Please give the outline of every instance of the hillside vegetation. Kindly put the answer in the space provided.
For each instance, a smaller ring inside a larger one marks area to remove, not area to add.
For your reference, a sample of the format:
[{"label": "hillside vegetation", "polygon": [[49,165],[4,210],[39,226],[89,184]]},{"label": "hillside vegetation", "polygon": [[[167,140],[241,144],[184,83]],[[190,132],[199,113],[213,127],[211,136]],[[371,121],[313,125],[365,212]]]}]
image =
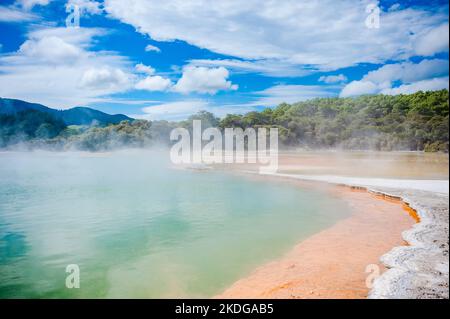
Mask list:
[{"label": "hillside vegetation", "polygon": [[321,98],[293,104],[284,103],[273,109],[266,109],[260,112],[252,112],[242,115],[229,114],[223,119],[216,118],[213,114],[203,111],[191,116],[188,120],[180,122],[133,120],[123,121],[118,124],[81,126],[68,126],[60,119],[49,114],[34,110],[24,111],[12,114],[0,114],[0,147],[10,147],[19,143],[27,148],[76,149],[95,151],[129,147],[148,147],[160,144],[170,145],[169,136],[171,130],[176,127],[191,128],[193,118],[202,120],[203,127],[213,126],[222,128],[233,127],[247,128],[270,127],[278,127],[279,131],[281,146],[285,148],[295,148],[326,149],[335,148],[351,150],[378,150],[389,151],[396,150],[440,152],[449,152],[449,93],[447,89],[433,92],[420,92],[409,95],[388,96],[384,95],[364,96],[356,98]]},{"label": "hillside vegetation", "polygon": [[220,126],[225,127],[237,126],[245,128],[259,125],[279,127],[282,144],[292,146],[304,146],[318,148],[373,149],[377,150],[448,151],[449,131],[449,94],[447,90],[432,92],[420,92],[410,95],[390,96],[386,95],[366,96],[355,98],[322,98],[294,104],[282,104],[275,109],[267,109],[261,112],[252,112],[242,116],[236,115],[229,115],[221,121]]},{"label": "hillside vegetation", "polygon": [[110,115],[100,111],[84,107],[77,107],[65,110],[59,110],[50,108],[41,104],[31,103],[19,100],[13,99],[0,98],[0,115],[13,115],[17,113],[28,111],[37,111],[48,114],[62,121],[67,125],[87,125],[98,124],[102,125],[111,124],[117,124],[124,120],[132,120],[132,119],[122,114]]}]

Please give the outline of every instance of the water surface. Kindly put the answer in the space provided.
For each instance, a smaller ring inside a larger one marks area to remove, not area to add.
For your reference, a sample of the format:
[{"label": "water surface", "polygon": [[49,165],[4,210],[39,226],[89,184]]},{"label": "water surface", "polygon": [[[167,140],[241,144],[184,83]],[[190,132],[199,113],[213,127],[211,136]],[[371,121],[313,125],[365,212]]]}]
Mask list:
[{"label": "water surface", "polygon": [[[349,209],[344,202],[319,192],[271,182],[256,181],[219,172],[198,172],[171,168],[163,156],[155,152],[127,152],[108,154],[59,153],[0,153],[0,298],[154,298],[177,297],[210,297],[217,294],[261,264],[279,257],[301,240],[331,225],[348,214]],[[81,272],[81,289],[69,289],[65,288],[66,268],[70,263],[79,265]]]}]

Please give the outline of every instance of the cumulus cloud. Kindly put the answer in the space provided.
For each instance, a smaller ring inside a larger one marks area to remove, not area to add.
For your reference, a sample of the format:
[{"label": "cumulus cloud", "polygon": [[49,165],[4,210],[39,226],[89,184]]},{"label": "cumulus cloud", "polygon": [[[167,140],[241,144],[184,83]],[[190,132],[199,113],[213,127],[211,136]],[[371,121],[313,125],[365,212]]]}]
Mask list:
[{"label": "cumulus cloud", "polygon": [[140,63],[135,66],[136,72],[147,75],[148,76],[138,81],[135,85],[135,89],[149,91],[166,91],[170,89],[173,85],[171,80],[155,74],[156,70],[152,67]]},{"label": "cumulus cloud", "polygon": [[96,89],[96,90],[100,89],[113,90],[120,89],[127,86],[130,80],[128,76],[120,69],[114,68],[102,67],[104,68],[92,68],[85,71],[82,76],[80,82],[80,86],[83,88]]},{"label": "cumulus cloud", "polygon": [[354,81],[350,83],[344,87],[340,94],[341,97],[346,97],[362,95],[371,94],[375,94],[379,92],[380,90],[379,86],[373,82],[367,81],[361,80],[363,81]]},{"label": "cumulus cloud", "polygon": [[320,82],[323,82],[329,84],[336,83],[345,82],[348,80],[346,76],[342,74],[338,74],[340,75],[321,76],[319,79]]},{"label": "cumulus cloud", "polygon": [[95,38],[106,35],[107,34],[105,30],[97,28],[79,28],[79,29],[60,27],[62,28],[37,28],[30,32],[26,35],[28,39],[25,41],[35,41],[37,42],[43,39],[48,38],[56,37],[67,43],[80,48],[84,50],[88,50]]},{"label": "cumulus cloud", "polygon": [[0,22],[21,22],[32,21],[37,19],[39,18],[35,15],[28,12],[25,12],[16,8],[12,7],[10,7],[0,6]]},{"label": "cumulus cloud", "polygon": [[181,78],[175,84],[169,79],[155,74],[155,70],[151,67],[141,64],[135,66],[137,72],[150,75],[136,83],[135,88],[139,90],[156,91],[170,91],[183,94],[196,93],[213,95],[222,90],[237,90],[237,85],[233,85],[232,82],[227,80],[229,76],[228,70],[222,67],[216,68],[198,67],[191,65],[187,65],[183,69]]},{"label": "cumulus cloud", "polygon": [[91,51],[90,47],[96,37],[106,35],[102,29],[70,28],[45,28],[33,31],[28,34],[26,40],[17,52],[6,55],[0,56],[0,96],[20,99],[43,104],[60,109],[87,104],[98,101],[105,95],[124,91],[130,88],[134,77],[127,71],[130,67],[128,60],[112,52]]},{"label": "cumulus cloud", "polygon": [[153,45],[150,45],[150,44],[146,46],[145,49],[146,52],[161,52],[161,50],[157,47]]},{"label": "cumulus cloud", "polygon": [[160,76],[149,76],[144,79],[139,81],[135,86],[135,88],[139,90],[154,91],[165,91],[172,87],[173,84],[171,80]]},{"label": "cumulus cloud", "polygon": [[382,90],[381,93],[389,95],[406,94],[411,94],[420,91],[432,91],[444,89],[449,89],[449,77],[442,77],[440,78],[436,78],[425,80],[419,81],[409,84],[405,84],[400,86],[396,88],[390,88]]},{"label": "cumulus cloud", "polygon": [[229,72],[225,67],[213,68],[188,66],[183,69],[182,76],[174,87],[174,91],[185,94],[195,92],[205,94],[215,94],[221,90],[237,90],[238,86],[227,80],[229,76]]},{"label": "cumulus cloud", "polygon": [[228,81],[229,73],[224,67],[212,68],[187,66],[183,70],[181,77],[175,85],[170,79],[156,74],[156,70],[150,66],[142,64],[133,65],[129,59],[110,51],[100,51],[91,49],[97,38],[108,35],[105,30],[92,28],[41,28],[26,34],[27,38],[17,51],[0,57],[0,96],[21,99],[42,104],[61,109],[98,102],[108,98],[108,95],[127,91],[131,89],[150,91],[176,92],[186,94],[193,92],[205,94],[214,94],[221,90],[235,90],[237,86]]},{"label": "cumulus cloud", "polygon": [[72,63],[74,59],[78,59],[85,53],[82,49],[77,46],[67,42],[63,39],[59,37],[54,36],[42,37],[44,38],[34,39],[28,40],[21,45],[19,50],[19,54],[26,56],[30,58],[34,58],[42,60],[51,63],[62,63],[60,62]]},{"label": "cumulus cloud", "polygon": [[[420,90],[428,88],[433,89],[433,87],[442,88],[441,81],[433,81],[433,78],[441,77],[448,74],[449,70],[449,61],[440,59],[435,59],[431,60],[423,60],[419,63],[415,64],[411,62],[406,62],[394,64],[387,64],[374,71],[369,72],[359,81],[353,81],[344,87],[340,95],[343,97],[354,96],[366,94],[374,94],[379,93],[390,94],[393,92],[411,92],[415,89]],[[399,88],[392,88],[393,84],[398,81],[402,83]]]},{"label": "cumulus cloud", "polygon": [[151,75],[153,75],[155,73],[155,69],[153,67],[145,65],[141,63],[140,63],[136,65],[135,68],[137,72],[146,74]]},{"label": "cumulus cloud", "polygon": [[[241,0],[215,1],[199,0],[195,1],[169,0],[163,2],[152,0],[104,0],[105,9],[110,16],[135,27],[140,32],[148,34],[152,39],[159,41],[183,40],[198,47],[222,54],[248,60],[274,60],[295,65],[308,66],[320,70],[333,70],[362,63],[382,63],[388,60],[402,60],[417,54],[414,48],[418,36],[449,20],[448,16],[443,12],[427,11],[418,7],[412,8],[399,8],[389,11],[382,11],[381,29],[368,29],[363,22],[367,19],[366,7],[373,0],[343,0],[339,1],[325,0],[297,1],[293,0],[271,1],[247,0],[244,4]],[[441,50],[441,46],[437,46],[427,54],[436,53],[431,51]],[[215,36],[210,36],[213,29]]]},{"label": "cumulus cloud", "polygon": [[432,56],[437,53],[442,52],[448,52],[449,48],[449,24],[447,23],[439,26],[430,30],[424,34],[418,37],[417,41],[415,43],[414,48],[417,55],[424,56]]}]

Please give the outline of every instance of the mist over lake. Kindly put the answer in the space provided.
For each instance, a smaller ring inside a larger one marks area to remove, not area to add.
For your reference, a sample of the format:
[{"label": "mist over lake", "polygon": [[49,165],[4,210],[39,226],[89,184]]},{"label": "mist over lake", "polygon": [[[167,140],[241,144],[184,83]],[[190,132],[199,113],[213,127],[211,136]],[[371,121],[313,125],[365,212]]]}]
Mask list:
[{"label": "mist over lake", "polygon": [[[202,172],[172,168],[166,151],[130,151],[124,152],[90,154],[86,153],[0,152],[0,298],[25,297],[57,297],[70,298],[93,297],[155,298],[162,297],[212,297],[259,265],[280,256],[301,240],[331,225],[348,214],[349,209],[343,201],[320,192],[291,186],[287,184],[257,181],[216,171]],[[66,289],[66,267],[69,263],[80,266],[81,289]]]}]

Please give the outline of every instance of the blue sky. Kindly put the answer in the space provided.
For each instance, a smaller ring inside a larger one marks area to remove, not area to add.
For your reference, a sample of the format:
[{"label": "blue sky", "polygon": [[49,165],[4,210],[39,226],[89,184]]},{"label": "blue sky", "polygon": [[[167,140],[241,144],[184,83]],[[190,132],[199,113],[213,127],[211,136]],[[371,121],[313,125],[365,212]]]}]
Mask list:
[{"label": "blue sky", "polygon": [[[163,2],[154,0],[107,0],[103,1],[75,0],[12,0],[0,2],[0,96],[21,99],[63,109],[78,106],[88,106],[110,113],[122,113],[138,118],[178,120],[203,109],[221,116],[231,113],[242,113],[275,106],[283,102],[291,103],[317,97],[340,96],[345,97],[366,94],[407,94],[422,90],[436,90],[448,87],[448,1],[425,1],[311,0],[245,1],[168,0]],[[66,19],[74,10],[80,12],[80,27],[67,26]]]}]

